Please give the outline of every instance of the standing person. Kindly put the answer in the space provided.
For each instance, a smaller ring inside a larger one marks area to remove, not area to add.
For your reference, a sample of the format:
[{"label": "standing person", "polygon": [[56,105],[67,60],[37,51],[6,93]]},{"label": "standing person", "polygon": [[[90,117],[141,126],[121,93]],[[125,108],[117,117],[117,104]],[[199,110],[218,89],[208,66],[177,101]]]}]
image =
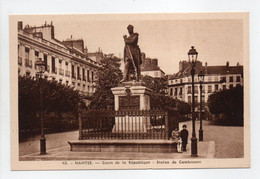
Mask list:
[{"label": "standing person", "polygon": [[139,33],[134,33],[133,29],[135,28],[131,25],[128,25],[127,29],[128,29],[129,36],[128,37],[125,35],[123,36],[125,44],[124,53],[124,58],[125,66],[123,74],[123,80],[121,81],[131,81],[131,74],[133,75],[135,80],[138,81],[139,81],[140,77],[140,65],[142,64],[142,60],[141,53],[139,46],[137,45],[138,43],[138,39]]},{"label": "standing person", "polygon": [[177,147],[177,152],[180,153],[182,152],[182,141],[180,136],[178,136]]},{"label": "standing person", "polygon": [[187,138],[188,140],[188,133],[189,135],[187,128],[186,130],[187,126],[185,124],[181,127],[183,128],[180,133],[180,136],[182,140],[182,147],[183,151],[186,151],[186,146],[188,142]]}]

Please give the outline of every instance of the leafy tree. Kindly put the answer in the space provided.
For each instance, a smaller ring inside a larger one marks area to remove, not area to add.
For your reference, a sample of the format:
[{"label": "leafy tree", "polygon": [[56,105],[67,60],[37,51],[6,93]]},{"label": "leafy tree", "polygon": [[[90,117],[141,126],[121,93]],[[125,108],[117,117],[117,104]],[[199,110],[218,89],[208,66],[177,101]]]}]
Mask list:
[{"label": "leafy tree", "polygon": [[190,114],[191,112],[191,107],[188,103],[181,101],[178,100],[177,105],[178,110],[181,115]]},{"label": "leafy tree", "polygon": [[73,90],[73,88],[64,85],[53,80],[51,81],[45,79],[35,80],[34,78],[30,77],[23,76],[19,76],[19,124],[20,128],[32,128],[36,126],[37,120],[33,120],[40,111],[40,86],[42,87],[43,95],[43,109],[44,113],[55,112],[59,114],[63,112],[72,112],[76,115],[79,105],[84,108],[85,104],[81,95],[79,95],[78,91]]},{"label": "leafy tree", "polygon": [[154,78],[150,76],[144,75],[146,76],[142,76],[142,81],[146,87],[147,87],[152,90],[154,94],[163,95],[167,94],[166,93],[167,87],[167,79],[165,77],[159,78]]},{"label": "leafy tree", "polygon": [[112,55],[114,54],[108,54],[110,55],[105,55],[103,59],[101,61],[101,68],[98,72],[97,75],[97,79],[98,79],[96,83],[97,84],[96,91],[93,95],[93,99],[90,104],[89,108],[94,109],[114,109],[114,97],[111,88],[116,87],[118,86],[120,81],[122,78],[122,71],[119,69],[120,65],[119,63],[120,59],[114,56]]},{"label": "leafy tree", "polygon": [[234,125],[242,125],[243,123],[243,87],[239,86],[237,86],[237,87],[219,91],[214,93],[210,95],[208,101],[208,105],[209,109],[212,114],[221,115],[225,117],[222,117],[222,121],[224,119],[227,124]]}]

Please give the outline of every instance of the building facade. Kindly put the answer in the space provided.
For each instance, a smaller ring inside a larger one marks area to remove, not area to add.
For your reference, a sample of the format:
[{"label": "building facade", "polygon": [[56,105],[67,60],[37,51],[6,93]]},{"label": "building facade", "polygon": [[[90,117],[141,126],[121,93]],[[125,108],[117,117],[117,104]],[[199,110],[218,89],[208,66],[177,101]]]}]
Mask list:
[{"label": "building facade", "polygon": [[62,42],[56,39],[54,35],[54,25],[45,23],[44,25],[37,27],[31,27],[27,25],[23,28],[22,22],[18,22],[18,74],[23,76],[24,75],[35,77],[36,73],[36,69],[35,62],[39,59],[43,60],[46,65],[46,69],[44,74],[44,78],[51,80],[56,80],[61,83],[67,85],[74,87],[74,89],[79,90],[80,93],[85,96],[91,96],[95,91],[95,83],[96,73],[100,67],[99,63],[88,58],[84,51],[84,43],[82,39],[77,40],[69,39]]},{"label": "building facade", "polygon": [[[198,77],[198,73],[201,71],[205,74],[202,91],[202,101],[207,102],[209,95],[216,91],[223,89],[226,89],[234,87],[238,85],[243,85],[243,66],[238,64],[235,66],[229,66],[229,61],[223,66],[208,66],[206,62],[204,67],[200,61],[197,61],[196,64],[194,80],[195,84],[194,87],[195,87],[194,91],[195,95],[195,103],[200,101],[200,93]],[[179,64],[179,71],[168,79],[168,95],[176,99],[190,103],[192,102],[192,81],[190,73],[191,65],[186,61],[180,61]]]},{"label": "building facade", "polygon": [[142,53],[142,63],[140,67],[141,69],[141,75],[146,76],[144,75],[150,76],[156,78],[160,78],[164,77],[165,73],[162,71],[158,65],[158,59],[156,59],[146,58],[144,53]]}]

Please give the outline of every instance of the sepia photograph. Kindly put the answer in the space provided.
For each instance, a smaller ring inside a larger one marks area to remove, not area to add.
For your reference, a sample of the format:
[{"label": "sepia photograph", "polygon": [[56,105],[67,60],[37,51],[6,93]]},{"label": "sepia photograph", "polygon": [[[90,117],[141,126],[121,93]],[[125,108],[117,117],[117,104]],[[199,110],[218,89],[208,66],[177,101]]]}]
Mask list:
[{"label": "sepia photograph", "polygon": [[185,13],[117,14],[9,15],[10,50],[11,138],[11,170],[86,169],[102,169],[193,168],[250,168],[250,112],[249,99],[250,95],[249,82],[249,13]]}]

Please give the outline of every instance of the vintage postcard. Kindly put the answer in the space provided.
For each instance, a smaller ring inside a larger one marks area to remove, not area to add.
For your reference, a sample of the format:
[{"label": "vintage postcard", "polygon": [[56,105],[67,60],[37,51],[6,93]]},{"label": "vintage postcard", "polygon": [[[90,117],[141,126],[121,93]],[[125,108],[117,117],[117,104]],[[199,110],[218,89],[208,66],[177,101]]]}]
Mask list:
[{"label": "vintage postcard", "polygon": [[189,13],[129,14],[31,15],[10,15],[10,39],[11,147],[11,170],[107,169],[190,168],[241,168],[250,167],[250,147],[249,64],[249,14],[245,12],[235,13]]}]

